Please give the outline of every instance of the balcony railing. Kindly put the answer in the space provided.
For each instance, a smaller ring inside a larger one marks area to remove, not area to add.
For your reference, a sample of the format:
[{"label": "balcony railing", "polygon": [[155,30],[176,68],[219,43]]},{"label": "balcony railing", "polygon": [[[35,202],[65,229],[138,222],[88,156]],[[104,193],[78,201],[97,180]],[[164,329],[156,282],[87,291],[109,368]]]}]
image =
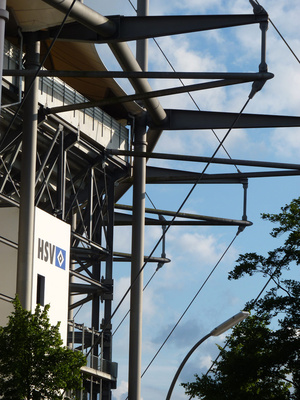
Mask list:
[{"label": "balcony railing", "polygon": [[118,370],[118,365],[116,362],[112,362],[101,358],[101,357],[89,355],[87,357],[87,367],[89,367],[95,370],[103,372],[109,375],[113,378],[115,379],[117,378]]},{"label": "balcony railing", "polygon": [[[77,324],[73,321],[69,321],[68,345],[72,350],[76,351],[80,351],[86,356],[87,362],[86,367],[94,370],[94,374],[97,375],[97,372],[102,372],[104,377],[106,374],[106,379],[116,380],[118,372],[118,364],[114,362],[104,359],[102,354],[103,340],[102,333],[94,330],[87,327],[82,324]],[[100,354],[95,356],[94,349],[94,343],[98,342],[99,346]],[[90,348],[90,352],[86,351]]]}]

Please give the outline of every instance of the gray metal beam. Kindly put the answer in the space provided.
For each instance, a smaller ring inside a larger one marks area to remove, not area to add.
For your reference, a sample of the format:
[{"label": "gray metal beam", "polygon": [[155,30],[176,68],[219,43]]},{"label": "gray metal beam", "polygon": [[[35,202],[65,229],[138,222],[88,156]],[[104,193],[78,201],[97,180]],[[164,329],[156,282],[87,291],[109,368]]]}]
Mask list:
[{"label": "gray metal beam", "polygon": [[47,163],[53,149],[56,143],[56,141],[60,134],[63,129],[63,125],[59,125],[54,136],[51,141],[51,143],[47,150],[46,154],[44,156],[39,169],[36,174],[36,177],[35,184],[37,184],[40,178]]},{"label": "gray metal beam", "polygon": [[100,291],[102,290],[96,287],[96,286],[85,284],[83,284],[71,282],[69,285],[70,290],[74,296],[74,293],[79,294],[94,294],[102,292]]},{"label": "gray metal beam", "polygon": [[106,149],[106,152],[110,154],[125,156],[130,156],[160,159],[173,160],[195,162],[200,163],[198,162],[206,163],[208,162],[217,164],[238,165],[257,167],[275,168],[290,169],[300,169],[300,164],[283,163],[249,160],[221,158],[214,157],[212,161],[210,157],[196,156],[175,154],[157,153],[153,153],[148,152],[142,153],[138,153],[134,151],[114,149]]},{"label": "gray metal beam", "polygon": [[[187,213],[183,212],[176,212],[168,210],[145,208],[145,212],[148,214],[152,214],[166,216],[174,217],[175,216],[179,218],[191,219],[196,220],[207,220],[207,221],[216,219],[215,218],[215,217],[208,216],[196,214]],[[120,204],[116,204],[115,207],[117,209],[132,211],[132,206]]]},{"label": "gray metal beam", "polygon": [[240,177],[238,173],[230,174],[230,178],[225,174],[219,174],[215,179],[215,174],[203,174],[200,172],[193,172],[182,170],[173,169],[147,166],[147,170],[146,181],[147,184],[175,184],[184,184],[197,182],[204,184],[241,184],[245,182],[245,179]]},{"label": "gray metal beam", "polygon": [[85,238],[85,237],[80,235],[73,231],[72,232],[71,234],[73,239],[77,239],[80,242],[82,242],[90,246],[90,247],[100,251],[103,254],[109,255],[107,254],[109,254],[108,250],[103,247],[97,243],[94,242],[90,240]]},{"label": "gray metal beam", "polygon": [[[168,117],[163,124],[159,126],[164,130],[185,130],[208,129],[230,129],[239,114],[235,113],[215,112],[184,110],[165,110]],[[233,128],[260,128],[283,127],[300,127],[300,117],[294,116],[262,115],[264,114],[248,114],[244,113],[240,115]],[[149,121],[149,126],[153,125],[152,121]]]},{"label": "gray metal beam", "polygon": [[[167,71],[169,72],[161,71],[90,71],[53,70],[40,70],[37,75],[40,77],[59,77],[88,78],[134,78],[157,79],[230,79],[246,81],[262,80],[271,79],[274,75],[268,72],[197,72],[175,71],[177,72]],[[3,69],[3,76],[21,76],[25,77],[30,76],[35,76],[36,74],[29,70]]]},{"label": "gray metal beam", "polygon": [[77,1],[73,4],[73,0],[42,0],[46,3],[61,11],[63,14],[67,13],[72,4],[72,7],[72,10],[70,16],[79,23],[100,34],[104,37],[110,37],[116,34],[117,30],[116,24],[88,7],[83,5],[81,2]]},{"label": "gray metal beam", "polygon": [[118,27],[119,33],[116,39],[120,41],[127,41],[139,39],[165,36],[209,30],[217,29],[242,25],[253,24],[261,22],[268,21],[268,15],[266,14],[255,15],[251,14],[247,14],[243,15],[186,15],[164,16],[130,17],[110,17],[110,21],[113,21]]},{"label": "gray metal beam", "polygon": [[229,173],[209,174],[195,173],[187,171],[174,170],[154,167],[147,167],[147,178],[146,180],[147,184],[185,184],[189,183],[208,184],[240,184],[244,183],[245,179],[252,178],[267,177],[296,176],[300,175],[300,170],[286,170],[280,171],[276,170],[268,171],[241,172],[237,173]]},{"label": "gray metal beam", "polygon": [[[166,89],[162,89],[148,92],[117,97],[104,99],[99,101],[87,102],[49,108],[44,109],[44,113],[47,115],[70,111],[103,106],[111,104],[117,104],[140,100],[150,99],[156,97],[160,97],[178,94],[203,90],[222,87],[253,81],[253,77],[249,77],[241,79],[223,79],[209,82],[180,86]],[[275,76],[270,73],[265,73],[263,74],[257,74],[258,80],[264,80],[273,78]]]},{"label": "gray metal beam", "polygon": [[[162,169],[154,167],[147,167],[147,175],[146,184],[189,184],[193,183],[202,184],[243,184],[246,179],[251,178],[281,177],[288,176],[300,176],[300,169],[283,170],[263,171],[247,172],[215,174],[208,174],[196,173],[174,170]],[[132,181],[131,178],[127,180],[128,183]]]},{"label": "gray metal beam", "polygon": [[300,171],[298,170],[286,170],[282,171],[271,171],[249,172],[241,172],[234,174],[214,174],[210,175],[212,179],[227,179],[234,178],[234,176],[238,176],[242,179],[255,178],[278,177],[291,176],[298,176],[300,175]]},{"label": "gray metal beam", "polygon": [[91,264],[96,261],[101,261],[105,259],[107,255],[108,254],[103,254],[103,252],[104,251],[93,248],[79,247],[71,247],[71,255],[73,259],[80,262],[80,261],[84,260],[86,263],[90,262]]},{"label": "gray metal beam", "polygon": [[[114,252],[113,254],[114,256],[113,261],[116,262],[130,262],[132,258],[132,255],[128,253]],[[151,263],[159,263],[159,262],[163,263],[167,263],[171,261],[170,259],[161,257],[152,257],[144,256],[144,262]]]},{"label": "gray metal beam", "polygon": [[5,172],[5,176],[3,177],[3,181],[1,182],[0,193],[3,191],[8,180],[12,181],[11,174],[13,167],[14,164],[21,149],[22,144],[21,140],[21,136],[16,142],[15,148],[7,159],[2,157],[1,159],[1,163],[2,161]]},{"label": "gray metal beam", "polygon": [[90,284],[91,285],[100,289],[101,290],[108,292],[109,290],[107,287],[97,280],[87,277],[89,276],[83,275],[73,270],[71,270],[70,272],[70,276],[71,275]]},{"label": "gray metal beam", "polygon": [[89,295],[84,298],[80,300],[69,305],[69,310],[72,310],[78,307],[87,303],[93,299],[93,295]]},{"label": "gray metal beam", "polygon": [[7,10],[6,9],[6,0],[0,0],[0,86],[0,107],[2,103],[1,99],[2,89],[2,75],[4,56],[4,46],[5,30],[5,26],[6,20],[10,19],[9,18],[9,14]]},{"label": "gray metal beam", "polygon": [[[167,226],[171,225],[182,226],[200,226],[204,225],[237,226],[249,226],[253,224],[249,221],[239,220],[234,219],[214,217],[208,216],[197,216],[200,218],[191,218],[194,220],[190,220],[188,216],[179,218],[188,218],[185,220],[173,220],[175,221],[162,220],[146,217],[145,220],[145,225],[152,226]],[[128,226],[132,225],[133,221],[132,215],[119,213],[115,213],[115,226]],[[173,213],[173,217],[174,217],[176,213]],[[171,215],[171,213],[168,214]]]},{"label": "gray metal beam", "polygon": [[[106,29],[103,33],[98,33],[83,25],[76,22],[65,26],[59,36],[60,39],[77,41],[98,43],[117,42],[125,42],[142,39],[166,36],[211,30],[244,25],[255,24],[268,21],[268,13],[263,13],[258,15],[249,14],[231,15],[183,15],[161,16],[138,16],[134,17],[128,16],[116,16],[102,17],[104,22],[112,24],[111,34],[109,37]],[[49,30],[50,37],[55,37],[58,27]]]}]

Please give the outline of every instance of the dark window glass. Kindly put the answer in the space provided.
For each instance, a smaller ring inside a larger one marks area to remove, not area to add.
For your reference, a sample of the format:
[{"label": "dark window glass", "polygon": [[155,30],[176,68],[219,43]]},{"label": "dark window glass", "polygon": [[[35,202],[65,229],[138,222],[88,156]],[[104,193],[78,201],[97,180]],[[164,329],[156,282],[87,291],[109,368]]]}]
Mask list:
[{"label": "dark window glass", "polygon": [[44,306],[45,300],[45,277],[41,275],[38,274],[37,277],[37,298],[36,302],[42,306]]}]

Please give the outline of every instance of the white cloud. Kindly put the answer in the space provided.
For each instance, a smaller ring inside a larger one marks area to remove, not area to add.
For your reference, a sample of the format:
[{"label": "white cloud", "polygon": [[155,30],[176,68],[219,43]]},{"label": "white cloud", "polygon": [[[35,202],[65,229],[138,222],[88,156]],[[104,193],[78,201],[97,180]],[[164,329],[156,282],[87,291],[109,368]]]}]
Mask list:
[{"label": "white cloud", "polygon": [[225,245],[218,240],[215,235],[205,235],[198,233],[183,233],[177,242],[177,248],[181,253],[183,257],[188,257],[199,265],[203,265],[212,264],[216,263],[225,249]]},{"label": "white cloud", "polygon": [[130,253],[131,251],[131,227],[127,226],[119,226],[121,227],[116,227],[114,231],[114,251]]},{"label": "white cloud", "polygon": [[200,362],[200,367],[203,368],[207,370],[211,367],[212,363],[212,357],[208,355],[203,355],[205,356],[200,356],[199,360]]},{"label": "white cloud", "polygon": [[145,323],[146,323],[152,320],[152,318],[156,318],[155,317],[160,310],[158,307],[158,300],[157,296],[154,296],[154,290],[150,285],[143,293],[143,319]]},{"label": "white cloud", "polygon": [[122,307],[121,305],[119,309],[117,314],[121,316],[120,318],[122,318],[125,313],[129,310],[129,308],[130,298],[129,293],[124,300],[123,299],[123,297],[127,291],[130,285],[130,277],[128,276],[126,277],[122,277],[114,281],[114,308],[115,308],[119,305],[120,301],[123,300]]},{"label": "white cloud", "polygon": [[209,13],[210,10],[220,10],[222,9],[222,5],[221,5],[219,0],[203,0],[199,2],[198,0],[187,0],[183,2],[181,1],[177,1],[175,2],[175,6],[182,12],[187,12],[188,10],[189,14],[191,11],[196,14],[198,13],[200,14]]},{"label": "white cloud", "polygon": [[128,392],[128,382],[124,381],[121,381],[118,385],[117,389],[116,389],[112,391],[113,397],[114,400],[125,400],[127,396]]},{"label": "white cloud", "polygon": [[292,129],[279,129],[272,134],[272,149],[275,151],[276,155],[284,159],[288,162],[292,159],[296,159],[299,155],[300,149],[300,128],[294,128]]}]

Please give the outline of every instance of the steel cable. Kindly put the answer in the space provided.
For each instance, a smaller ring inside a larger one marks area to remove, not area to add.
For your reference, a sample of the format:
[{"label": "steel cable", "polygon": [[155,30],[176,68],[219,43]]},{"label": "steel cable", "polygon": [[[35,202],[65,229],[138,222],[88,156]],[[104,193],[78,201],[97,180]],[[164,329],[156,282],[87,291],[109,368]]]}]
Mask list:
[{"label": "steel cable", "polygon": [[[147,259],[150,259],[170,228],[173,224],[178,215],[190,197],[197,185],[201,180],[203,176],[213,160],[219,150],[220,149],[239,119],[249,102],[253,97],[249,96],[245,103],[237,115],[232,124],[219,144],[207,163],[206,164],[197,180],[193,185],[186,196],[178,209],[171,220],[169,224],[166,228],[149,255],[139,271],[139,272],[135,278],[122,297],[109,319],[106,323],[104,328],[109,325],[130,291],[147,264]],[[94,343],[94,346],[98,345],[99,339]],[[93,348],[92,346],[88,353],[89,355]]]}]

